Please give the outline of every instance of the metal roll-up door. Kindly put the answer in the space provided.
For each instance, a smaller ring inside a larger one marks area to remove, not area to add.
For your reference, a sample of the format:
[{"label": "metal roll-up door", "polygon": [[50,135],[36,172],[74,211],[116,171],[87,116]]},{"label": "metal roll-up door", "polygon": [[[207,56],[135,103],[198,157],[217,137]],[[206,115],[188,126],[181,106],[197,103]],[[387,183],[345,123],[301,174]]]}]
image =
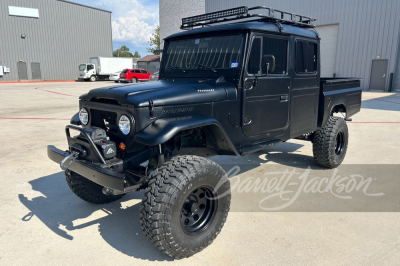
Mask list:
[{"label": "metal roll-up door", "polygon": [[333,77],[334,73],[335,73],[336,61],[337,50],[338,36],[339,25],[337,23],[336,25],[320,26],[316,27],[321,39],[320,43],[321,63],[321,77]]}]

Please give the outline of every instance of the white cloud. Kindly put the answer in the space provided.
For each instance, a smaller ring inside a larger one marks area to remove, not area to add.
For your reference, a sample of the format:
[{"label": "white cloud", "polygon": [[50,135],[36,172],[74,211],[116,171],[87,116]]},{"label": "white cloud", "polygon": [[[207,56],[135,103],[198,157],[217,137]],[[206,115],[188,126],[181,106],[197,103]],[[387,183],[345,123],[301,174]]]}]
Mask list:
[{"label": "white cloud", "polygon": [[156,28],[157,24],[150,25],[147,23],[135,17],[118,17],[117,19],[113,19],[112,24],[113,40],[118,41],[128,41],[134,44],[138,44],[148,42],[152,34]]},{"label": "white cloud", "polygon": [[150,37],[156,28],[159,21],[159,16],[158,1],[153,3],[143,0],[121,0],[117,1],[113,0],[102,0],[97,3],[98,6],[107,7],[112,11],[112,22],[113,40],[118,41],[125,41],[136,45],[145,44],[149,41]]}]

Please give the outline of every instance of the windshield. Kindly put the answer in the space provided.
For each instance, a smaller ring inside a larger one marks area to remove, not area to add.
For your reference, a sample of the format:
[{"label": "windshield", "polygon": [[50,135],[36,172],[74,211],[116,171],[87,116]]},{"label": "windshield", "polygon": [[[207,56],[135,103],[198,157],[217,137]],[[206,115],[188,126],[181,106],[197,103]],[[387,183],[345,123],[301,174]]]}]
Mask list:
[{"label": "windshield", "polygon": [[79,71],[85,71],[86,69],[86,64],[81,64],[79,67]]},{"label": "windshield", "polygon": [[166,52],[166,60],[165,69],[174,69],[178,68],[183,69],[195,69],[197,70],[210,68],[215,69],[230,69],[240,67],[243,39],[243,35],[232,35],[230,36],[221,36],[197,38],[175,41],[171,41]]}]

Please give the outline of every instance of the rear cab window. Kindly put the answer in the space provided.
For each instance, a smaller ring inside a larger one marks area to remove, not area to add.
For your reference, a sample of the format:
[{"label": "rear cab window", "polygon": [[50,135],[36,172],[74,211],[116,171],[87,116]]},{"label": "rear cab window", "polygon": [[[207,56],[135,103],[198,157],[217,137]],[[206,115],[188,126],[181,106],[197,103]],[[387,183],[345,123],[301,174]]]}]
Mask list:
[{"label": "rear cab window", "polygon": [[295,63],[295,67],[296,73],[301,74],[316,74],[318,69],[317,61],[317,44],[313,42],[306,41],[300,40],[296,40],[296,48]]}]

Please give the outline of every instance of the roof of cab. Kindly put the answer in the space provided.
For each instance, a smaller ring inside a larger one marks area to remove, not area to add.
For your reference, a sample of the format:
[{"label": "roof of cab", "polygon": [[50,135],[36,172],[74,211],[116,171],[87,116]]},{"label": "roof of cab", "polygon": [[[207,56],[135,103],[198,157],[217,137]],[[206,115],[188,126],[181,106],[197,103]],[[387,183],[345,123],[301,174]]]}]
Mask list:
[{"label": "roof of cab", "polygon": [[[173,34],[165,38],[166,39],[176,38],[186,36],[197,34],[203,34],[221,31],[231,31],[246,30],[265,31],[275,33],[280,33],[278,24],[273,22],[241,22],[239,23],[227,24],[209,27],[195,29],[181,32]],[[286,35],[294,35],[308,38],[319,39],[317,32],[315,30],[283,24],[281,24],[283,27],[282,33]]]}]

